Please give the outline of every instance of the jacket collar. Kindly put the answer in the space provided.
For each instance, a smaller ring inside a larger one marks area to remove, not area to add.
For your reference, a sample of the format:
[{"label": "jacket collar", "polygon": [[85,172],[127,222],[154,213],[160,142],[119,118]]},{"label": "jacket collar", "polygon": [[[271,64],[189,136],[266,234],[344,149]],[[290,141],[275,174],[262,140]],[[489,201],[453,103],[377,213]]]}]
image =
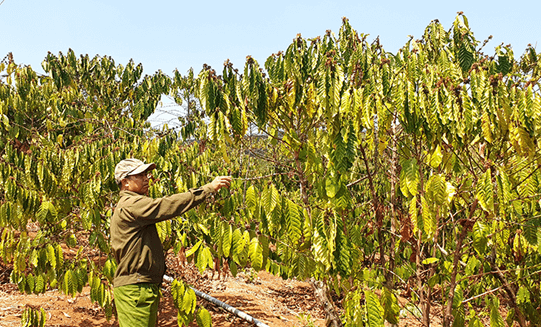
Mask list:
[{"label": "jacket collar", "polygon": [[142,195],[132,191],[125,190],[121,190],[119,193],[120,197],[127,196],[144,196]]}]

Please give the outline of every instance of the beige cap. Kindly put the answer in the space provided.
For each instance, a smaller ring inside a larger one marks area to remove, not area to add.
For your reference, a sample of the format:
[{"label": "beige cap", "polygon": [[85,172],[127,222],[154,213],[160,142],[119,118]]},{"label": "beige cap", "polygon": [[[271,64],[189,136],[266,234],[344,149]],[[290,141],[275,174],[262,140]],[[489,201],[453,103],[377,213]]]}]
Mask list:
[{"label": "beige cap", "polygon": [[132,175],[136,175],[142,173],[146,171],[155,169],[156,165],[153,163],[146,164],[140,160],[132,158],[128,158],[130,159],[125,159],[121,161],[116,165],[115,170],[115,179],[118,185],[125,177]]}]

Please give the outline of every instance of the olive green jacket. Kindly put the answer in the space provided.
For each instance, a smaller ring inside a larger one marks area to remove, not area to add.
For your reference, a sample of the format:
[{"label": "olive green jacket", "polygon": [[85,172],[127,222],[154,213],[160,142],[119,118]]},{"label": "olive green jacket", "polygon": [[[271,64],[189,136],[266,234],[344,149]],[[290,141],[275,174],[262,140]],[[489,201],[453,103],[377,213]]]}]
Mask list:
[{"label": "olive green jacket", "polygon": [[157,232],[155,223],[176,217],[203,202],[212,191],[210,187],[206,185],[200,188],[192,189],[187,192],[161,198],[155,199],[129,191],[124,190],[120,192],[120,199],[114,211],[111,221],[110,229],[111,237],[111,244],[114,256],[118,264],[114,279],[114,287],[125,285],[141,283],[161,283],[165,270],[165,257],[163,251],[163,247]]}]

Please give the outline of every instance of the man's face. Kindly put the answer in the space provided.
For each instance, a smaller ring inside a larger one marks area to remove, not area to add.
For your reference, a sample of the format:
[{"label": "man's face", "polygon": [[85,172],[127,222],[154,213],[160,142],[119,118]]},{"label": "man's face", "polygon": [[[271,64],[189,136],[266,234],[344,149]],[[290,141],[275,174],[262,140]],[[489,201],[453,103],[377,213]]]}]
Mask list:
[{"label": "man's face", "polygon": [[148,195],[149,185],[149,179],[151,176],[151,172],[144,172],[139,174],[135,175],[128,176],[125,180],[126,181],[124,189],[130,191],[143,195]]}]

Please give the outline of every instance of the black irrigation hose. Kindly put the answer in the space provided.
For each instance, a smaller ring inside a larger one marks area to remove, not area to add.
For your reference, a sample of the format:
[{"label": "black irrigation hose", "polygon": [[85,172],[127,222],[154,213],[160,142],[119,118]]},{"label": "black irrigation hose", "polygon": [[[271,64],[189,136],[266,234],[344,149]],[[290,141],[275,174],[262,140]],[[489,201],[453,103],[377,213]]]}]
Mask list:
[{"label": "black irrigation hose", "polygon": [[[245,320],[254,324],[259,327],[269,327],[269,326],[259,321],[246,313],[235,308],[215,298],[192,287],[189,287],[194,291],[197,296],[206,300],[216,305],[217,305],[231,313],[232,313]],[[164,275],[163,279],[168,283],[172,283],[174,279],[170,276]]]}]

